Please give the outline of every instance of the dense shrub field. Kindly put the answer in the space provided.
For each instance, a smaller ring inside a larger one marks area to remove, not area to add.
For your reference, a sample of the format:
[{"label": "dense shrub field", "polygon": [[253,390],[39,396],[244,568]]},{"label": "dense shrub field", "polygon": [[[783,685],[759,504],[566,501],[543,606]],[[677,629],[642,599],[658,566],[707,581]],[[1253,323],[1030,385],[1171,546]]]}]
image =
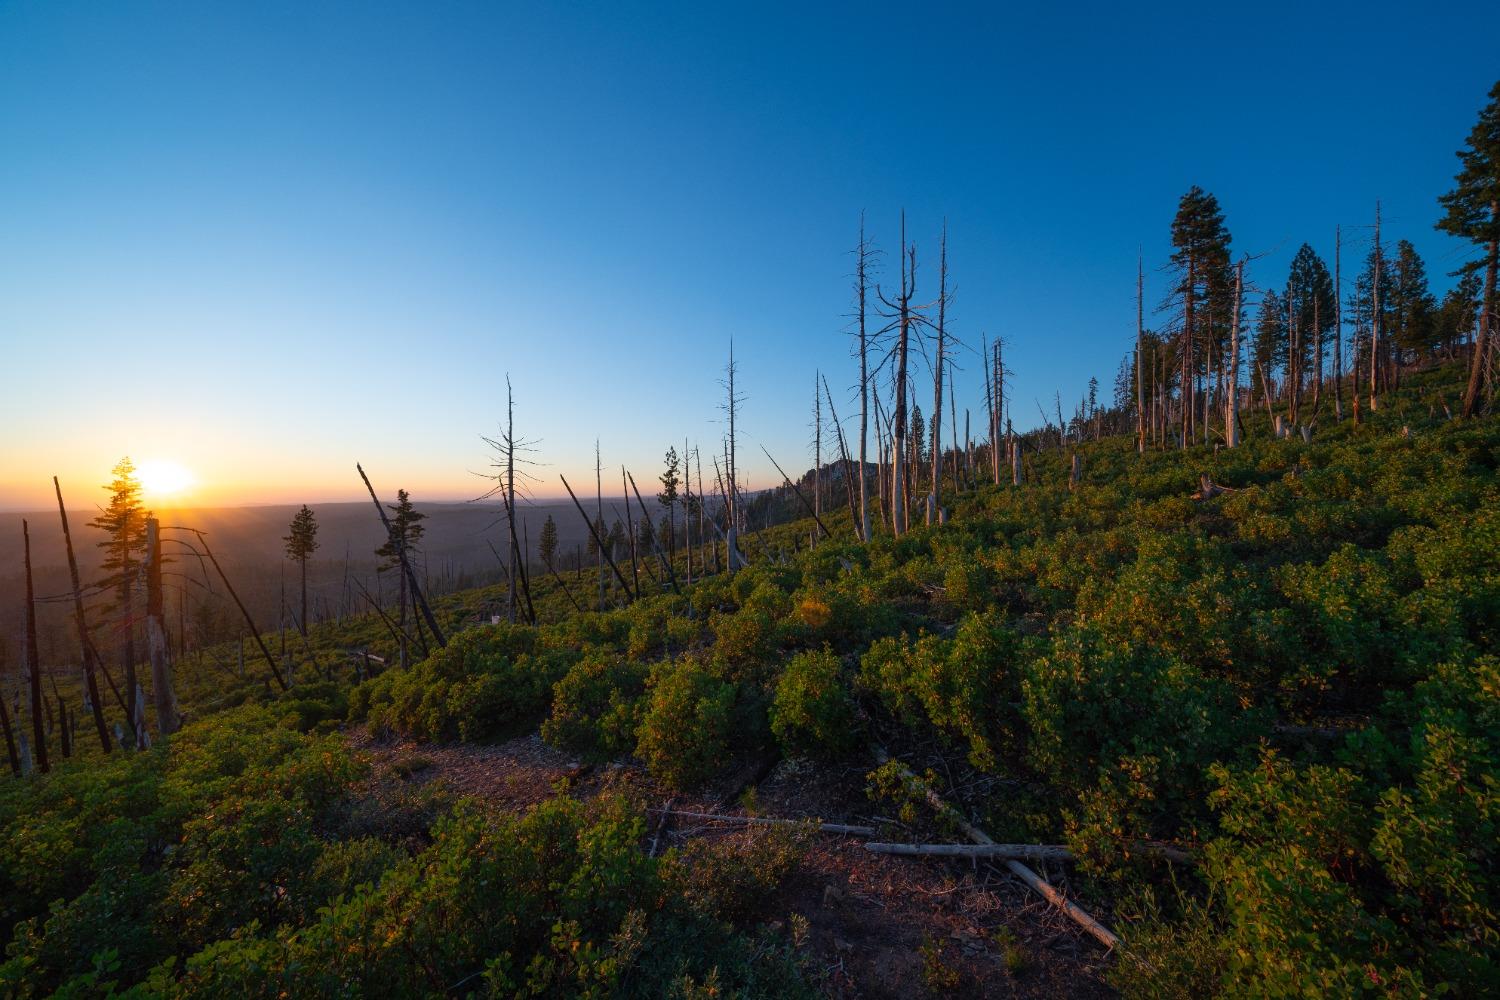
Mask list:
[{"label": "dense shrub field", "polygon": [[[568,613],[558,593],[541,594],[542,626],[474,625],[411,669],[209,716],[149,754],[72,764],[48,778],[0,785],[0,894],[11,939],[0,979],[16,995],[102,995],[113,982],[147,994],[416,995],[452,991],[602,995],[790,995],[803,988],[793,945],[744,931],[768,885],[735,885],[735,866],[707,851],[656,861],[641,853],[642,816],[617,798],[584,807],[560,798],[518,818],[412,800],[373,827],[354,804],[372,779],[329,729],[337,718],[425,740],[494,740],[530,730],[589,761],[636,757],[662,786],[689,790],[741,760],[775,753],[826,761],[870,760],[870,744],[939,743],[957,766],[1004,780],[1004,794],[964,804],[997,838],[1071,845],[1079,857],[1079,888],[1149,963],[1117,962],[1117,985],[1129,995],[1479,995],[1500,981],[1500,419],[1453,423],[1428,414],[1432,376],[1419,376],[1372,420],[1323,426],[1310,442],[1271,439],[1260,426],[1239,449],[1137,454],[1130,439],[1085,445],[1082,483],[1068,489],[1065,452],[1031,453],[1025,487],[981,487],[954,498],[950,524],[855,544],[846,517],[828,520],[838,536],[807,549],[807,523],[764,532],[752,567],[606,613]],[[1138,846],[1163,841],[1192,852],[1194,864],[1172,865]],[[1203,472],[1227,490],[1207,500],[1191,498]]]}]

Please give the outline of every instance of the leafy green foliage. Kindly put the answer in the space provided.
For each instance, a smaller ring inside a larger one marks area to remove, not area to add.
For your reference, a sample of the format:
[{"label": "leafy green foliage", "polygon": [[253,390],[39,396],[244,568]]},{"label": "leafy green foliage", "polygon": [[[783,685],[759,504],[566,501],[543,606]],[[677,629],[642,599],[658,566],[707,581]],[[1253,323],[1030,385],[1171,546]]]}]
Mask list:
[{"label": "leafy green foliage", "polygon": [[771,730],[782,747],[787,753],[820,756],[837,756],[853,748],[856,738],[854,727],[854,705],[842,680],[840,659],[826,648],[821,651],[800,653],[790,659],[778,680],[770,713]]}]

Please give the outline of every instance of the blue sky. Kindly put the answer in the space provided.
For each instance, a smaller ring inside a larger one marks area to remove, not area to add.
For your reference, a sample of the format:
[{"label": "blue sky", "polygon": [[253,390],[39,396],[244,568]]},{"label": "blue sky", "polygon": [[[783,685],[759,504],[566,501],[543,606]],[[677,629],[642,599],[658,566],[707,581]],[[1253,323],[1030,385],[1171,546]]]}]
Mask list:
[{"label": "blue sky", "polygon": [[[199,474],[203,500],[247,502],[357,498],[356,458],[383,481],[435,499],[473,496],[511,375],[521,431],[539,441],[539,494],[556,494],[555,473],[584,477],[598,436],[607,466],[653,476],[666,446],[687,437],[712,451],[722,435],[719,380],[731,337],[743,366],[745,463],[755,486],[776,478],[755,447],[764,443],[786,467],[806,468],[813,371],[826,370],[845,419],[854,414],[847,322],[850,258],[861,211],[878,246],[893,252],[903,207],[932,291],[941,220],[948,218],[955,334],[976,346],[982,333],[1006,337],[1018,423],[1035,420],[1033,398],[1076,400],[1092,374],[1107,386],[1133,338],[1136,249],[1146,254],[1149,306],[1159,300],[1175,201],[1194,182],[1216,193],[1254,281],[1277,286],[1302,240],[1330,257],[1336,223],[1358,244],[1381,198],[1389,239],[1411,238],[1441,291],[1465,249],[1431,228],[1461,145],[1495,77],[1500,5],[1263,5],[1250,9],[1073,5],[1055,12],[977,8],[538,4],[78,3],[0,3],[0,335],[11,376],[0,396],[0,507],[42,502],[51,473],[98,483],[119,454],[180,461]],[[959,377],[960,404],[980,408],[978,359]]]}]

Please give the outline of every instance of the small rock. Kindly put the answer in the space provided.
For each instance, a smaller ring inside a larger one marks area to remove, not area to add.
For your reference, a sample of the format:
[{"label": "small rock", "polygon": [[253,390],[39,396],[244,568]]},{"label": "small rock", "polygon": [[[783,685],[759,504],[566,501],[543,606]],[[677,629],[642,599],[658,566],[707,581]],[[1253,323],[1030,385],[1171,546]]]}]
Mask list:
[{"label": "small rock", "polygon": [[830,884],[825,887],[823,895],[823,906],[834,906],[843,900],[844,894],[836,885]]}]

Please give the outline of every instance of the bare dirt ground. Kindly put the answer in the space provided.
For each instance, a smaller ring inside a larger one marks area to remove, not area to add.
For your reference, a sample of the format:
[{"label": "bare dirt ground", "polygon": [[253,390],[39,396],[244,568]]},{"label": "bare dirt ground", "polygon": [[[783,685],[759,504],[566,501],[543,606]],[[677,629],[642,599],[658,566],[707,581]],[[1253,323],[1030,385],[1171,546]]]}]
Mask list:
[{"label": "bare dirt ground", "polygon": [[[1114,995],[1101,977],[1113,959],[1070,921],[997,866],[969,861],[901,858],[870,854],[859,837],[820,835],[812,837],[796,871],[785,883],[771,910],[787,915],[798,913],[808,920],[810,949],[823,976],[825,994],[835,998],[980,997],[1105,997]],[[569,755],[546,746],[535,733],[492,746],[420,744],[404,740],[376,741],[361,729],[350,732],[350,743],[417,786],[435,786],[455,795],[473,796],[517,812],[566,790],[566,794],[587,798],[606,789],[623,791],[659,810],[670,802],[674,811],[747,815],[737,793],[753,777],[753,809],[758,816],[877,826],[890,822],[865,798],[863,767],[817,767],[801,761],[784,761],[766,773],[765,762],[749,761],[696,797],[675,796],[655,787],[640,768],[625,763],[587,769]],[[754,836],[741,826],[673,814],[664,822],[653,812],[648,839],[661,849],[694,839]]]}]

